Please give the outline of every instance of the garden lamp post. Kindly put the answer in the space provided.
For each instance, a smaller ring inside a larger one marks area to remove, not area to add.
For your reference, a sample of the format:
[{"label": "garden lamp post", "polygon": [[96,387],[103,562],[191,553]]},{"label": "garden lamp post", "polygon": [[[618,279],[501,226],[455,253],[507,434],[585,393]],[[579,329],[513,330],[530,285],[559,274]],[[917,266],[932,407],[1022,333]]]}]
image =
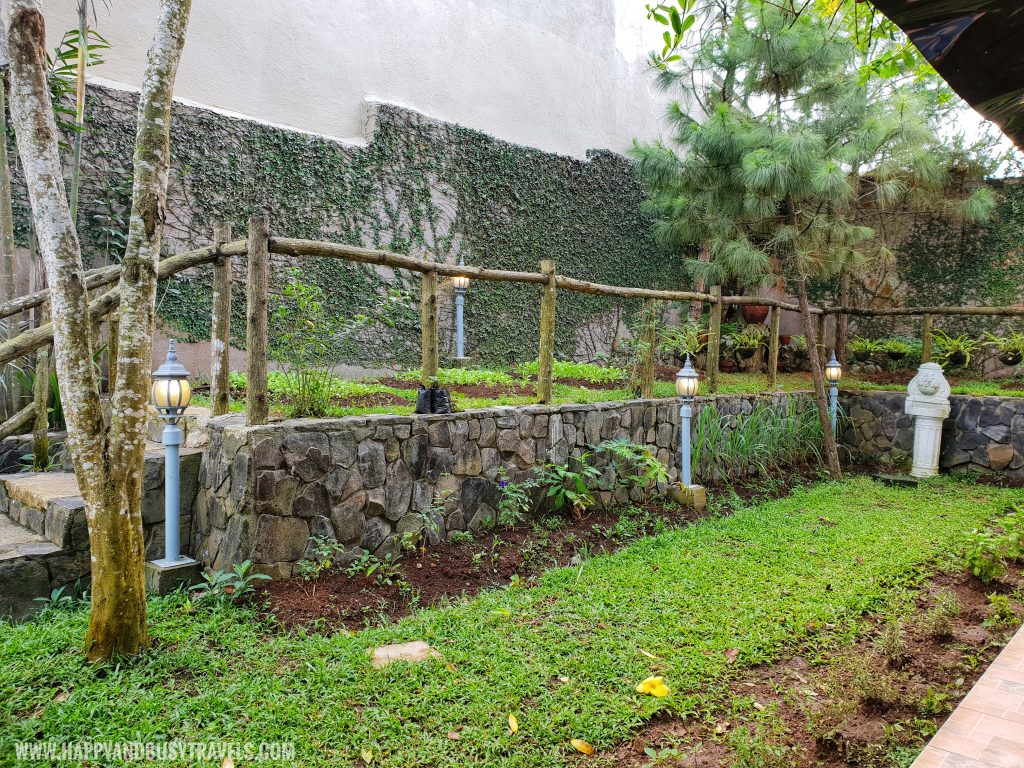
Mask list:
[{"label": "garden lamp post", "polygon": [[831,358],[825,366],[825,375],[830,385],[830,392],[829,407],[831,424],[833,435],[835,435],[837,426],[838,402],[838,383],[842,375],[842,369],[840,364],[835,355],[834,349]]},{"label": "garden lamp post", "polygon": [[453,278],[455,289],[456,323],[456,360],[462,363],[467,359],[465,355],[464,312],[465,298],[470,278],[464,275],[458,275]]},{"label": "garden lamp post", "polygon": [[154,562],[159,566],[167,567],[194,560],[182,556],[180,550],[180,448],[182,433],[177,423],[190,403],[191,389],[188,379],[189,373],[176,358],[175,341],[170,339],[166,360],[153,374],[152,397],[153,403],[160,415],[166,422],[162,435],[162,442],[165,448],[165,558]]},{"label": "garden lamp post", "polygon": [[702,510],[706,504],[706,494],[702,486],[693,484],[691,470],[691,438],[692,402],[699,388],[698,374],[687,354],[683,368],[676,374],[676,391],[681,400],[680,415],[680,482],[678,490],[670,489],[670,495],[679,503]]}]

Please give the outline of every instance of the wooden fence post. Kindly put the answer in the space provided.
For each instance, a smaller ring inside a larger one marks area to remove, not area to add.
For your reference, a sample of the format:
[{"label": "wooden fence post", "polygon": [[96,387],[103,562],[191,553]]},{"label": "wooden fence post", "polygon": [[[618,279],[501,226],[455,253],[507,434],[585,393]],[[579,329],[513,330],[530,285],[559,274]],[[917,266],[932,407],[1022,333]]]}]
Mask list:
[{"label": "wooden fence post", "polygon": [[921,363],[926,363],[931,361],[933,344],[933,332],[932,328],[933,322],[933,316],[930,314],[923,315],[922,330],[922,344]]},{"label": "wooden fence post", "polygon": [[[214,263],[211,329],[211,366],[210,370],[211,390],[210,397],[213,416],[227,415],[229,408],[230,381],[229,383],[231,334],[230,328],[232,305],[232,269],[230,256],[219,255]],[[219,247],[231,240],[231,224],[216,224],[214,228],[213,243]]]},{"label": "wooden fence post", "polygon": [[421,345],[422,349],[421,368],[421,383],[425,386],[430,386],[430,380],[437,378],[439,366],[438,309],[437,286],[437,273],[431,269],[421,273]]},{"label": "wooden fence post", "polygon": [[653,399],[655,349],[657,338],[655,303],[654,299],[644,299],[641,314],[642,322],[640,340],[642,344],[643,356],[640,362],[640,397],[646,399]]},{"label": "wooden fence post", "polygon": [[721,336],[721,324],[724,307],[722,305],[722,289],[720,284],[711,287],[710,293],[714,297],[709,310],[709,332],[707,350],[707,393],[712,394],[717,393]]},{"label": "wooden fence post", "polygon": [[777,388],[778,380],[779,345],[779,336],[781,316],[781,309],[777,307],[770,308],[769,352],[767,366],[768,390],[773,391]]},{"label": "wooden fence post", "polygon": [[267,423],[269,412],[267,370],[268,339],[269,225],[267,216],[263,214],[250,217],[248,231],[247,318],[247,383],[246,412],[248,425],[261,425]]},{"label": "wooden fence post", "polygon": [[541,260],[540,265],[541,272],[547,276],[547,281],[542,288],[537,388],[537,398],[540,403],[550,402],[552,398],[552,382],[556,315],[556,287],[555,264],[554,260]]}]

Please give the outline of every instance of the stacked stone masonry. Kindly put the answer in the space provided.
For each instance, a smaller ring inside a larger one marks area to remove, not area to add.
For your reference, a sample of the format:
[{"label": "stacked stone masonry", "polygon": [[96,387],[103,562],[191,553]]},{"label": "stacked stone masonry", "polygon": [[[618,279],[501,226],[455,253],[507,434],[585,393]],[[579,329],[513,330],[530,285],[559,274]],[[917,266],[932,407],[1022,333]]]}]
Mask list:
[{"label": "stacked stone masonry", "polygon": [[[995,472],[1014,478],[1024,478],[1024,398],[955,396],[950,397],[951,413],[943,425],[940,470]],[[913,450],[914,428],[913,417],[904,414],[906,394],[897,392],[842,392],[841,405],[848,418],[842,436],[842,441],[855,457],[898,468],[907,468]]]},{"label": "stacked stone masonry", "polygon": [[[289,577],[306,552],[310,536],[334,537],[352,552],[398,553],[403,532],[435,528],[437,537],[458,530],[477,531],[496,517],[499,474],[503,469],[513,481],[522,479],[547,462],[563,464],[605,440],[623,438],[651,448],[676,479],[679,441],[679,404],[671,400],[640,400],[602,404],[490,408],[440,416],[402,416],[382,415],[331,420],[295,420],[248,428],[238,415],[210,420],[210,445],[201,472],[193,526],[193,551],[197,559],[218,569],[249,559],[263,572],[275,577]],[[718,409],[728,420],[752,410],[757,396],[717,397]],[[597,482],[597,490],[608,495],[616,485],[609,466]],[[773,399],[781,408],[783,397]]]}]

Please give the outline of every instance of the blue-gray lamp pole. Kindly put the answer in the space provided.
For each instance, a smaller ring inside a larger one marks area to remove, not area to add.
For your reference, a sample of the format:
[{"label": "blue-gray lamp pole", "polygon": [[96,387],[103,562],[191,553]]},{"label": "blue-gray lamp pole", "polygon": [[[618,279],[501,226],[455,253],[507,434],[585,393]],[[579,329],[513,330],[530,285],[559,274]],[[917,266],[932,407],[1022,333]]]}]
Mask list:
[{"label": "blue-gray lamp pole", "polygon": [[698,375],[691,362],[688,354],[683,367],[676,376],[677,392],[682,402],[680,409],[680,449],[681,453],[680,474],[681,485],[684,490],[692,486],[691,461],[691,435],[692,403],[699,384]]},{"label": "blue-gray lamp pole", "polygon": [[464,313],[465,299],[469,282],[469,276],[460,275],[455,277],[453,280],[455,287],[456,327],[456,360],[463,364],[466,361],[465,348]]},{"label": "blue-gray lamp pole", "polygon": [[842,375],[842,369],[840,364],[835,355],[834,349],[831,358],[826,365],[825,369],[825,373],[830,385],[830,394],[829,405],[830,419],[833,435],[836,435],[838,410],[838,383]]},{"label": "blue-gray lamp pole", "polygon": [[182,434],[178,422],[189,404],[191,391],[188,379],[189,373],[177,360],[174,339],[170,341],[166,360],[153,375],[153,403],[166,423],[162,435],[162,442],[165,448],[165,558],[155,561],[158,565],[167,566],[190,560],[181,556],[180,537],[180,449]]}]

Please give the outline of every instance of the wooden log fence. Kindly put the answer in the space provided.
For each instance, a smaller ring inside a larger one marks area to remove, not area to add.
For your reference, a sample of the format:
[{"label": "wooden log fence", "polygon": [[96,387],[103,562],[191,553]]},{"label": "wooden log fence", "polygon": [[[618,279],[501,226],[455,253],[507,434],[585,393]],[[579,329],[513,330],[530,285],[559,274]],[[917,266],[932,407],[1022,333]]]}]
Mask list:
[{"label": "wooden log fence", "polygon": [[[269,254],[297,257],[331,258],[416,272],[422,275],[421,304],[422,373],[425,382],[436,376],[439,366],[438,319],[438,279],[463,276],[482,281],[533,284],[542,286],[537,389],[537,401],[549,403],[552,398],[554,347],[558,289],[612,298],[642,300],[644,324],[641,339],[649,349],[640,364],[640,392],[643,397],[653,396],[654,328],[653,317],[655,302],[697,302],[711,305],[707,347],[706,390],[713,395],[718,389],[722,315],[727,305],[763,305],[771,309],[768,351],[768,389],[778,386],[779,331],[782,311],[800,312],[798,304],[769,297],[723,296],[719,285],[707,292],[666,290],[601,284],[557,274],[552,260],[542,260],[540,272],[513,271],[435,262],[412,256],[342,244],[270,236],[267,216],[251,217],[247,240],[230,240],[230,227],[217,226],[213,244],[162,259],[158,267],[158,277],[163,280],[189,268],[214,263],[214,297],[211,312],[211,397],[215,416],[228,412],[232,256],[247,256],[246,328],[248,381],[246,411],[248,424],[265,424],[270,414],[267,386]],[[864,308],[842,305],[811,308],[823,352],[825,323],[829,315],[838,315],[837,330],[847,316],[923,316],[923,361],[931,358],[933,316],[1024,316],[1024,305],[994,307],[956,306]],[[0,367],[53,342],[53,323],[46,323],[0,343]],[[0,319],[48,304],[48,292],[42,290],[0,304]],[[116,311],[121,297],[117,286],[95,297],[88,305],[94,324]],[[120,276],[119,264],[87,271],[84,282],[91,291],[116,283]],[[15,433],[29,421],[35,406],[28,405],[0,426],[0,437]],[[116,343],[116,320],[111,320],[111,345]]]},{"label": "wooden log fence", "polygon": [[640,337],[642,357],[639,366],[640,398],[649,399],[653,397],[655,374],[655,356],[657,341],[656,313],[655,300],[651,299],[644,299],[641,314],[641,322]]}]

